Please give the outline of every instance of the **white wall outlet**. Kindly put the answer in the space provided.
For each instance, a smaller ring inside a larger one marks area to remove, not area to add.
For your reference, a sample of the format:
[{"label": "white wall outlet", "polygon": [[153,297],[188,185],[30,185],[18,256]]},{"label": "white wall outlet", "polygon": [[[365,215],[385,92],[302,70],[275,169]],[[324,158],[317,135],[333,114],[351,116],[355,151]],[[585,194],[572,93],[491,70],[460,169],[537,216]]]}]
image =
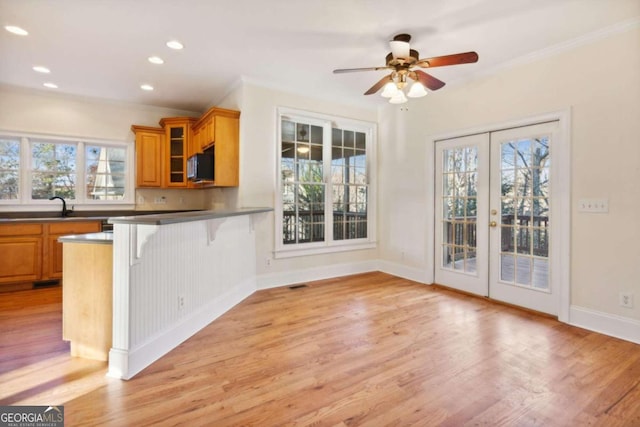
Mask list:
[{"label": "white wall outlet", "polygon": [[272,259],[270,257],[266,257],[265,260],[265,266],[267,267],[271,267],[272,263]]},{"label": "white wall outlet", "polygon": [[154,200],[154,204],[166,204],[167,200],[165,196],[160,196],[162,197],[155,197]]},{"label": "white wall outlet", "polygon": [[608,204],[608,199],[580,199],[578,203],[578,212],[601,213],[608,213],[609,209]]},{"label": "white wall outlet", "polygon": [[137,203],[139,204],[143,204],[145,203],[145,199],[142,195],[138,195],[137,199]]},{"label": "white wall outlet", "polygon": [[178,296],[178,307],[179,309],[183,309],[185,304],[184,296]]},{"label": "white wall outlet", "polygon": [[626,308],[633,308],[633,293],[627,292],[620,292],[619,295],[619,305]]}]

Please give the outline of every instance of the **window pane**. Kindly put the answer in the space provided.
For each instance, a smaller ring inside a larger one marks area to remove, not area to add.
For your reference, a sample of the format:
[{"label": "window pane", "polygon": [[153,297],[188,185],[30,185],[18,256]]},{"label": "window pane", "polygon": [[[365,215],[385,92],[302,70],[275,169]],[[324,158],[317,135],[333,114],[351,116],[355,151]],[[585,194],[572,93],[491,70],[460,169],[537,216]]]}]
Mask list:
[{"label": "window pane", "polygon": [[125,149],[121,148],[92,146],[86,146],[86,196],[90,200],[122,200],[124,197],[125,179]]},{"label": "window pane", "polygon": [[17,139],[3,139],[0,139],[0,200],[19,199],[19,179],[20,157],[20,141]]},{"label": "window pane", "polygon": [[72,144],[45,142],[33,142],[31,151],[32,157],[32,199],[47,199],[54,196],[59,196],[70,199],[75,199],[76,163],[76,145]]}]

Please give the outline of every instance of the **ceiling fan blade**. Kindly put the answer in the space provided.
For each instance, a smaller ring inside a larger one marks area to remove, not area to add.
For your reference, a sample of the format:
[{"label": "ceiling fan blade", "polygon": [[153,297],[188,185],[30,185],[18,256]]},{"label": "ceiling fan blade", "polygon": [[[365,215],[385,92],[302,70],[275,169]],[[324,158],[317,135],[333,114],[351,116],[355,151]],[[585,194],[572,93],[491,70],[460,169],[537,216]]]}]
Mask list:
[{"label": "ceiling fan blade", "polygon": [[341,69],[337,69],[333,70],[333,73],[347,73],[351,72],[370,71],[375,71],[388,69],[390,67],[384,66],[380,66],[382,67],[371,67],[361,68]]},{"label": "ceiling fan blade", "polygon": [[414,72],[416,76],[418,81],[424,86],[433,91],[437,90],[443,87],[445,84],[444,82],[420,70],[416,70],[412,72]]},{"label": "ceiling fan blade", "polygon": [[478,61],[478,54],[472,50],[471,52],[467,52],[449,55],[435,57],[422,59],[418,61],[416,65],[424,68],[428,68],[446,66],[463,64],[470,63],[474,63]]},{"label": "ceiling fan blade", "polygon": [[387,75],[381,79],[363,94],[368,95],[373,94],[375,93],[381,89],[387,82],[392,81],[391,79],[391,75]]}]

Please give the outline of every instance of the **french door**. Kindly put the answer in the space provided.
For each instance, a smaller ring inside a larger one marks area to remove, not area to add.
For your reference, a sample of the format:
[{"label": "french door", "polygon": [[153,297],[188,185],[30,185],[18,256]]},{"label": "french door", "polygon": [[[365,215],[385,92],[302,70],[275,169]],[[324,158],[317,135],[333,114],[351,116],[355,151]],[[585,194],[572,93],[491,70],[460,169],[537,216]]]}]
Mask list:
[{"label": "french door", "polygon": [[558,314],[559,291],[550,280],[550,254],[554,242],[550,225],[553,212],[551,180],[551,164],[552,144],[557,135],[558,121],[437,141],[435,147],[436,169],[435,282],[468,292],[554,315]]}]

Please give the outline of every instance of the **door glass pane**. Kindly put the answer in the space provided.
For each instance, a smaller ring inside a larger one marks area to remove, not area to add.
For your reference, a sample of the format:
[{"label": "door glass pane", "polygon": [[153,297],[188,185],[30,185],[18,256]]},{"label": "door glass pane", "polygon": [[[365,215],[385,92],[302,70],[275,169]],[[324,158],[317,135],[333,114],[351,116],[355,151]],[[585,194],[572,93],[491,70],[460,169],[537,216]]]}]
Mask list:
[{"label": "door glass pane", "polygon": [[501,281],[521,286],[534,287],[538,289],[548,290],[548,254],[549,240],[548,236],[549,216],[549,166],[550,162],[549,137],[526,138],[515,141],[508,141],[501,144],[501,257]]},{"label": "door glass pane", "polygon": [[476,253],[477,180],[477,161],[478,151],[477,147],[460,147],[456,148],[443,150],[442,196],[442,220],[443,242],[447,245],[443,246],[443,268],[469,273],[476,273],[477,268],[475,263]]}]

